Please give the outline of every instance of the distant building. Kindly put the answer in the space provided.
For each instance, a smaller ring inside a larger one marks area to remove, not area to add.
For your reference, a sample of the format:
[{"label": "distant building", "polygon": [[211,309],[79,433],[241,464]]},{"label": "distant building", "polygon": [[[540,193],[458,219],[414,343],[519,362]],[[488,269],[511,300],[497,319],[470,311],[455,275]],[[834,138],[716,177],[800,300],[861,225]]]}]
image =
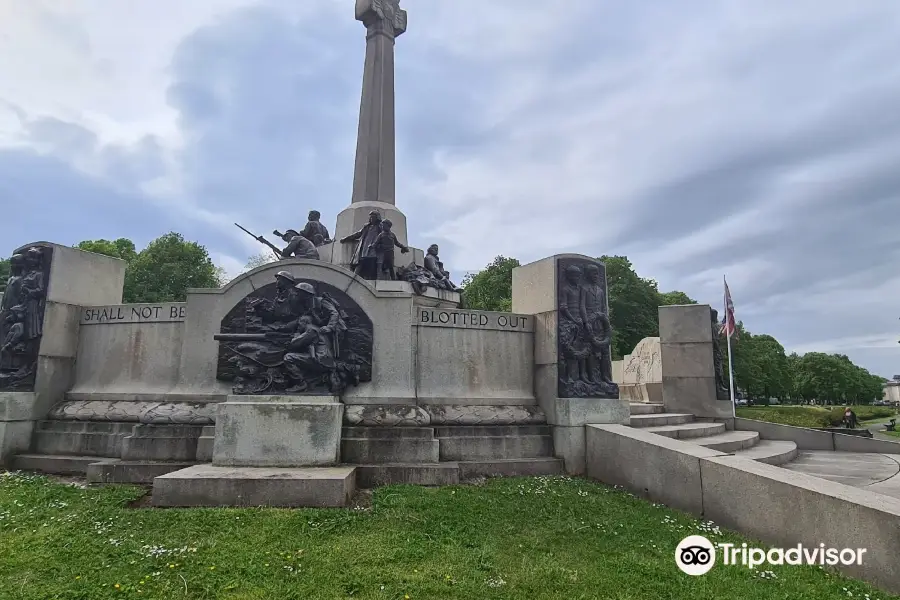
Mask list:
[{"label": "distant building", "polygon": [[885,382],[883,387],[884,391],[884,401],[900,404],[900,375],[894,375],[893,380]]}]

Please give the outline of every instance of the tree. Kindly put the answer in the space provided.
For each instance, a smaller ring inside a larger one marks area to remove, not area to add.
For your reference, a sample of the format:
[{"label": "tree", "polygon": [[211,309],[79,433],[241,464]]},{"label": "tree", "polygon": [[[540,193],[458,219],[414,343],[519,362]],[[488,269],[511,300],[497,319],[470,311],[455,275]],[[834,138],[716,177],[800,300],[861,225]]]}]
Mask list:
[{"label": "tree", "polygon": [[659,306],[681,305],[696,304],[698,303],[682,291],[669,291],[671,292],[659,293]]},{"label": "tree", "polygon": [[476,310],[499,311],[511,311],[512,293],[512,270],[520,265],[519,260],[498,256],[483,270],[475,274],[467,274],[461,283],[464,305],[468,308]]},{"label": "tree", "polygon": [[127,303],[184,302],[188,288],[208,288],[222,286],[225,272],[213,263],[205,247],[194,242],[188,242],[178,233],[170,232],[153,241],[138,254],[132,241],[122,238],[111,242],[107,240],[82,241],[76,248],[122,259],[127,262],[123,299]]},{"label": "tree", "polygon": [[265,252],[249,257],[249,258],[244,268],[245,272],[276,261],[276,259],[272,252]]},{"label": "tree", "polygon": [[0,259],[0,293],[4,292],[6,287],[6,283],[10,275],[10,264],[8,259]]},{"label": "tree", "polygon": [[129,263],[133,261],[137,256],[135,245],[130,239],[120,238],[114,241],[104,240],[106,239],[81,241],[75,248],[86,251],[122,259]]},{"label": "tree", "polygon": [[660,298],[656,282],[651,279],[645,279],[638,276],[628,258],[623,256],[601,256],[598,260],[605,262],[608,288],[609,316],[613,331],[611,352],[615,360],[631,352],[642,339],[659,335],[658,309]]}]

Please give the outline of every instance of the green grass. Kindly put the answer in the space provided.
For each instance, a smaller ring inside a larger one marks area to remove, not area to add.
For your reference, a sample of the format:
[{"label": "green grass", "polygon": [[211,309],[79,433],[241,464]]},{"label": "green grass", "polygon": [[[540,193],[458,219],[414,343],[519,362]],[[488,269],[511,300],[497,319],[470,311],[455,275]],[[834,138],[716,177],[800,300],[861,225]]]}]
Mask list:
[{"label": "green grass", "polygon": [[82,489],[33,475],[0,473],[0,599],[9,600],[52,599],[90,600],[112,598],[271,600],[351,598],[384,599],[641,599],[768,599],[889,598],[866,585],[818,567],[774,566],[769,573],[720,564],[702,578],[683,575],[674,564],[674,548],[684,536],[696,534],[740,544],[743,538],[613,488],[579,479],[545,477],[489,480],[485,485],[436,488],[397,486],[376,489],[369,506],[353,510],[205,509],[171,510],[127,508],[144,493],[139,488],[116,486]]},{"label": "green grass", "polygon": [[[828,408],[815,406],[754,406],[752,407],[737,407],[736,416],[750,419],[795,426],[815,428],[840,426],[843,418],[844,406]],[[852,406],[860,422],[866,422],[886,418],[897,416],[897,410],[891,407],[863,406]]]}]

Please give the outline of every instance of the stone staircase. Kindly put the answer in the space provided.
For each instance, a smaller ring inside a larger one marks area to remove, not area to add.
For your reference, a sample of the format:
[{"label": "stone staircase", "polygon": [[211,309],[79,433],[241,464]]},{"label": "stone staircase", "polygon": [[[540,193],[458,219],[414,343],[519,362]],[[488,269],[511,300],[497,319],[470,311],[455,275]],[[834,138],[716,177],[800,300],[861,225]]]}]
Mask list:
[{"label": "stone staircase", "polygon": [[761,440],[758,432],[727,430],[725,423],[713,422],[697,422],[692,414],[666,413],[663,404],[632,403],[630,426],[667,437],[693,443],[714,450],[737,455],[772,465],[783,465],[795,459],[799,453],[795,442],[785,441]]},{"label": "stone staircase", "polygon": [[370,487],[395,483],[426,485],[446,485],[479,476],[522,476],[563,474],[563,461],[555,457],[549,425],[507,426],[456,426],[428,427],[343,427],[341,448],[342,462],[357,467],[357,486]]}]

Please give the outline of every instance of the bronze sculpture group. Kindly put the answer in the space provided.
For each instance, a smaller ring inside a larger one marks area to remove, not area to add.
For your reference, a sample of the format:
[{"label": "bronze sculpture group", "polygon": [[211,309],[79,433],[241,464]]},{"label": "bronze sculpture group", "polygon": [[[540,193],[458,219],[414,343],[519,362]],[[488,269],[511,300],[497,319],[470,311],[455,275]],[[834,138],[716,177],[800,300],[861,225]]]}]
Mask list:
[{"label": "bronze sculpture group", "polygon": [[563,398],[570,397],[618,397],[618,387],[612,378],[611,344],[612,328],[609,322],[603,265],[599,262],[576,259],[564,259],[559,261],[559,268],[562,275],[558,284],[557,308],[558,312],[557,334],[559,351],[558,380],[558,396]]},{"label": "bronze sculpture group", "polygon": [[297,281],[289,272],[283,271],[276,274],[274,283],[263,287],[248,296],[223,319],[220,333],[214,338],[221,343],[217,379],[232,382],[234,394],[318,394],[341,395],[347,387],[371,379],[372,345],[372,323],[362,310],[344,293],[322,282]]},{"label": "bronze sculpture group", "polygon": [[[405,254],[411,250],[398,239],[392,230],[392,221],[383,218],[378,211],[373,210],[369,214],[368,222],[358,231],[339,240],[341,244],[355,244],[349,267],[361,278],[369,280],[401,280],[411,283],[415,292],[421,296],[428,287],[455,292],[461,291],[450,279],[450,273],[446,271],[438,255],[439,247],[435,244],[429,246],[422,265],[412,263],[398,268],[395,263],[395,247]],[[277,230],[272,232],[287,244],[282,250],[262,236],[257,236],[237,223],[235,225],[261,243],[270,248],[278,259],[298,258],[320,260],[318,248],[333,242],[326,227],[320,221],[320,213],[314,210],[309,213],[307,224],[302,231],[288,229],[283,233]]]},{"label": "bronze sculpture group", "polygon": [[51,248],[32,247],[21,253],[12,255],[9,260],[10,273],[0,305],[0,390],[26,391],[33,389],[40,343],[43,332],[43,321],[49,272]]}]

